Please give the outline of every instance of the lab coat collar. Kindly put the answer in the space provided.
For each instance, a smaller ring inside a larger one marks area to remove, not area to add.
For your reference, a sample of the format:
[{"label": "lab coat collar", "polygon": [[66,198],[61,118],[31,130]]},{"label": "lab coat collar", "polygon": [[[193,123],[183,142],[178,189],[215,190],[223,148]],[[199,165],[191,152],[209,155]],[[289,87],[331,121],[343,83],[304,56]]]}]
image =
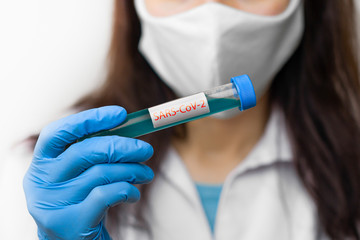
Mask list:
[{"label": "lab coat collar", "polygon": [[273,107],[271,114],[264,132],[262,136],[258,142],[253,148],[250,152],[245,158],[234,170],[230,175],[234,174],[238,175],[248,170],[271,165],[276,163],[283,162],[292,162],[293,156],[290,140],[289,134],[288,134],[284,115],[282,111],[276,107]]},{"label": "lab coat collar", "polygon": [[[285,120],[283,113],[275,107],[273,107],[267,124],[264,133],[258,142],[251,151],[239,165],[229,174],[224,183],[225,184],[245,172],[256,168],[269,166],[269,165],[281,162],[288,163],[292,163],[293,154],[291,148],[289,135],[286,129]],[[197,196],[196,189],[189,173],[179,155],[173,147],[170,147],[166,155],[160,170],[160,173],[182,191],[188,192],[189,200],[193,202],[198,200],[190,198]]]}]

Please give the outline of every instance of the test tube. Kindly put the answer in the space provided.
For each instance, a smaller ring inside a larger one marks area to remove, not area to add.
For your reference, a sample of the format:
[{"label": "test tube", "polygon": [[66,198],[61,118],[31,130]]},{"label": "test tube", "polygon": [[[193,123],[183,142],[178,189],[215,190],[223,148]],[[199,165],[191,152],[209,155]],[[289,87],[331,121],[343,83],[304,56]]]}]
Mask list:
[{"label": "test tube", "polygon": [[230,83],[213,88],[209,90],[186,97],[181,98],[158,105],[153,107],[128,114],[126,118],[122,124],[114,128],[91,134],[79,139],[80,142],[86,138],[98,136],[116,135],[134,138],[157,131],[177,125],[198,119],[227,110],[238,107],[242,111],[256,106],[256,98],[253,86],[250,79],[247,75],[243,75],[231,78]]}]

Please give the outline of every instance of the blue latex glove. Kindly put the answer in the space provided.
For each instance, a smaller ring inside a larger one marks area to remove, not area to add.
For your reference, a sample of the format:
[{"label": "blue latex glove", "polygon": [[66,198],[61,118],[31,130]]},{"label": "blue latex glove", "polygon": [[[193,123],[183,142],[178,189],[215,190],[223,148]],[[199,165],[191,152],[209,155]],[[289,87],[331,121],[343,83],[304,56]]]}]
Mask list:
[{"label": "blue latex glove", "polygon": [[104,226],[104,218],[109,207],[124,202],[135,202],[140,198],[140,192],[131,184],[141,184],[150,182],[153,178],[153,171],[148,167],[140,163],[150,158],[154,152],[151,145],[139,140],[115,136],[95,137],[74,144],[65,150],[66,146],[82,136],[119,125],[126,118],[126,112],[123,108],[116,106],[110,106],[82,112],[54,122],[43,129],[34,150],[33,160],[24,178],[24,188],[29,212],[36,221],[38,228],[38,235],[40,239],[110,239],[109,235]]}]

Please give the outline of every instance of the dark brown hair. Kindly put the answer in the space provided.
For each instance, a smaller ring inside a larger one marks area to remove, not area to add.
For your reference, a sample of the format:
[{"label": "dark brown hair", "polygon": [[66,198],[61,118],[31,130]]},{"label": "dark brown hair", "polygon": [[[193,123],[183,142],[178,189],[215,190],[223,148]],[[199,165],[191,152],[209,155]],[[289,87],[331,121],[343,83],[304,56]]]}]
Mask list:
[{"label": "dark brown hair", "polygon": [[[358,53],[355,26],[354,2],[350,0],[304,0],[305,14],[305,33],[298,49],[276,77],[271,87],[270,100],[281,108],[285,114],[295,154],[294,161],[298,173],[304,185],[316,204],[322,228],[333,239],[360,239],[360,123],[359,119],[360,103],[360,89]],[[124,106],[130,112],[149,107],[175,98],[174,94],[160,79],[140,54],[137,47],[141,32],[139,20],[134,9],[133,1],[125,0],[115,0],[113,35],[109,53],[107,82],[100,89],[78,102],[75,106],[83,109],[113,104]],[[169,129],[142,138],[154,145],[155,155],[148,163],[154,170],[155,176],[174,130]],[[141,187],[142,197],[138,209],[145,205],[151,184]],[[110,225],[117,226],[117,209],[113,208],[109,214]],[[141,209],[137,215],[141,219]]]}]

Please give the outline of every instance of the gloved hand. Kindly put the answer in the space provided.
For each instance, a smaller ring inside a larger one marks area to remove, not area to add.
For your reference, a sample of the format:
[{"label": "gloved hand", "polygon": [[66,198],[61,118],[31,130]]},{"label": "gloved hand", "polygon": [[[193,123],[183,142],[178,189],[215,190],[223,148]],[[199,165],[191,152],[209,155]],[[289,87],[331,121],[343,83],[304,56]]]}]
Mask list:
[{"label": "gloved hand", "polygon": [[110,106],[82,112],[54,122],[43,129],[35,146],[33,160],[24,178],[23,183],[29,212],[36,221],[38,228],[38,235],[40,239],[110,239],[109,235],[104,226],[104,218],[109,207],[124,202],[136,202],[140,196],[138,189],[130,184],[141,184],[150,182],[154,176],[152,170],[148,167],[139,163],[148,159],[152,156],[153,152],[151,145],[139,140],[115,136],[95,137],[76,143],[65,149],[68,144],[72,143],[82,136],[119,125],[126,118],[126,112],[123,108],[116,106]]}]

